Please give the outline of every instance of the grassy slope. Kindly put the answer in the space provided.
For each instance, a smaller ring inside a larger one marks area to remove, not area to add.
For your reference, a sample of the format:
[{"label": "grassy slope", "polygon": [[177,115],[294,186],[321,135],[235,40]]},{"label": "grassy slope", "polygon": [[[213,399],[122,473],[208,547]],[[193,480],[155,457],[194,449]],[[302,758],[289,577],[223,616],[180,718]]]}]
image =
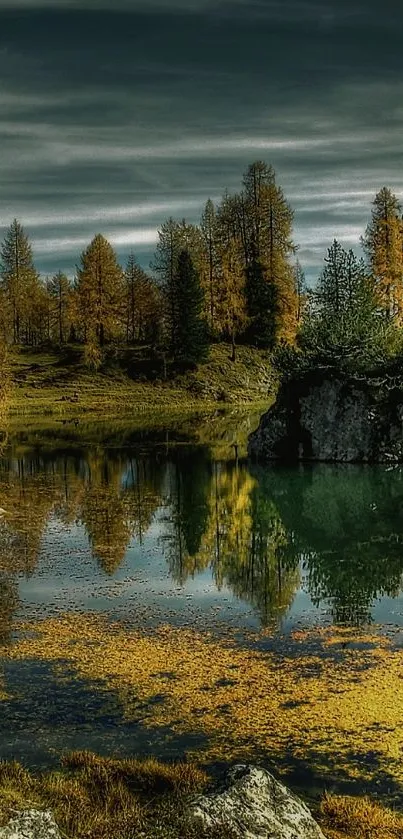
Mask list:
[{"label": "grassy slope", "polygon": [[134,359],[125,371],[122,367],[109,365],[104,372],[93,373],[84,368],[79,351],[68,359],[55,353],[15,353],[11,358],[10,363],[13,386],[10,408],[11,417],[77,415],[89,412],[112,415],[140,413],[159,410],[181,411],[202,405],[269,403],[268,391],[272,386],[272,375],[266,353],[247,347],[239,347],[237,362],[231,362],[228,345],[216,345],[211,348],[209,359],[195,370],[176,375],[169,381],[164,382],[159,370],[149,370],[144,374],[142,364]]}]

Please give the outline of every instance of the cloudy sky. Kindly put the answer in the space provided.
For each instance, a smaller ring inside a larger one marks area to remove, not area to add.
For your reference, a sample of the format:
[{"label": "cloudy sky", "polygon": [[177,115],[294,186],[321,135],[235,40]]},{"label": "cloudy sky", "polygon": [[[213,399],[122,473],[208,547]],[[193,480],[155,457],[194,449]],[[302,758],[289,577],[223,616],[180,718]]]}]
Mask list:
[{"label": "cloudy sky", "polygon": [[384,183],[403,199],[403,6],[396,0],[243,0],[0,0],[0,212],[1,238],[14,216],[22,222],[32,241],[38,269],[46,276],[61,268],[72,277],[81,252],[97,231],[103,233],[114,245],[123,263],[131,247],[145,267],[152,257],[159,225],[170,216],[197,221],[207,198],[219,199],[225,188],[238,191],[246,165],[260,158],[274,166],[278,181],[295,211],[295,242],[300,245],[299,258],[310,279],[318,273],[325,252],[334,237],[357,251],[375,193]]}]

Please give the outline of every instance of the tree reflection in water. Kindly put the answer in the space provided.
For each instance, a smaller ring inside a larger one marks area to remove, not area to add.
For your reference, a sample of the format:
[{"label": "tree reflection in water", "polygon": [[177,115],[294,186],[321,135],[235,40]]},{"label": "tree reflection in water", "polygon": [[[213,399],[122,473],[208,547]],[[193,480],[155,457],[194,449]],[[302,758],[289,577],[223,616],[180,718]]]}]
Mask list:
[{"label": "tree reflection in water", "polygon": [[6,638],[17,602],[18,576],[32,577],[37,571],[48,523],[57,521],[65,528],[83,526],[93,558],[104,573],[112,577],[121,566],[131,544],[141,546],[152,525],[158,529],[160,555],[165,557],[170,575],[177,585],[184,586],[189,578],[205,573],[218,589],[227,588],[238,598],[252,605],[263,626],[275,626],[288,611],[300,586],[305,587],[315,605],[328,601],[334,622],[358,625],[369,621],[375,599],[385,594],[395,598],[401,591],[403,567],[403,477],[400,468],[320,465],[290,468],[249,466],[245,461],[214,461],[207,446],[174,446],[167,451],[147,441],[147,446],[106,448],[100,444],[41,452],[9,446],[0,463],[0,506],[6,511],[0,520],[0,634]]}]

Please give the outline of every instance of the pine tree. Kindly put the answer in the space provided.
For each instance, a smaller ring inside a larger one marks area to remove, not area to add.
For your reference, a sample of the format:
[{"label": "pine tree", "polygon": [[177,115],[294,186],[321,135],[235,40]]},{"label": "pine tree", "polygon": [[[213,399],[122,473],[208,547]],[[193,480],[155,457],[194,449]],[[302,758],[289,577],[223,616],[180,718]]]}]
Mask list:
[{"label": "pine tree", "polygon": [[184,249],[179,253],[175,275],[175,287],[177,296],[175,308],[174,337],[175,356],[177,360],[188,362],[198,362],[207,356],[208,345],[206,324],[202,316],[204,305],[204,293],[201,286],[199,274],[194,265],[189,250]]},{"label": "pine tree", "polygon": [[39,276],[34,266],[31,246],[22,225],[14,218],[7,232],[1,248],[1,269],[2,284],[10,314],[12,341],[16,343],[24,342],[31,343],[30,319],[32,314],[32,310],[39,287]]},{"label": "pine tree", "polygon": [[77,271],[76,292],[78,313],[86,344],[94,349],[97,356],[97,348],[102,348],[107,340],[119,334],[121,327],[120,319],[123,295],[123,272],[117,261],[116,255],[111,245],[101,234],[97,234],[85,251],[81,255],[81,265]]},{"label": "pine tree", "polygon": [[362,241],[374,279],[377,296],[388,319],[396,317],[399,324],[403,324],[403,225],[401,215],[401,206],[396,197],[387,187],[383,187],[377,194],[373,202],[372,217]]},{"label": "pine tree", "polygon": [[338,241],[335,239],[328,251],[324,261],[325,265],[320,277],[317,289],[315,294],[316,302],[322,313],[331,317],[338,318],[345,310],[349,295],[347,294],[348,282],[347,254]]},{"label": "pine tree", "polygon": [[298,342],[305,353],[316,359],[315,363],[334,366],[363,367],[379,362],[389,353],[395,339],[380,313],[380,307],[375,294],[372,281],[362,260],[358,261],[353,252],[344,250],[338,241],[335,239],[325,258],[325,265],[320,277],[317,288],[311,296],[311,305],[305,316],[298,338]]},{"label": "pine tree", "polygon": [[247,313],[251,325],[248,331],[248,339],[257,346],[274,348],[277,339],[276,326],[279,316],[278,293],[276,285],[268,282],[264,266],[260,260],[255,259],[247,266],[245,289],[246,293]]},{"label": "pine tree", "polygon": [[[203,243],[200,230],[194,225],[188,224],[184,218],[179,222],[170,217],[162,226],[158,234],[158,240],[155,257],[151,267],[157,273],[159,286],[163,294],[164,302],[164,321],[165,341],[170,347],[172,354],[176,355],[175,338],[175,331],[178,318],[177,307],[178,292],[176,286],[177,270],[179,255],[184,248],[188,251],[196,268],[200,273],[203,256]],[[203,304],[205,307],[205,299],[203,295]]]}]

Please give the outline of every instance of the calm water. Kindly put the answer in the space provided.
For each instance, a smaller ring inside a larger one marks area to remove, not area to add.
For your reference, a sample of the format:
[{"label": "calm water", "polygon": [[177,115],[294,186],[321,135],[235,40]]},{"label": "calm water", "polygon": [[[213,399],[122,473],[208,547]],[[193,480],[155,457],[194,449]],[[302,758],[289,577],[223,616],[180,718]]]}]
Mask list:
[{"label": "calm water", "polygon": [[[381,625],[399,641],[403,618],[403,472],[402,468],[342,466],[257,467],[236,456],[236,448],[222,444],[218,460],[207,445],[168,444],[166,435],[148,432],[125,444],[92,443],[87,439],[67,445],[61,440],[11,442],[0,462],[0,506],[5,511],[0,518],[0,643],[17,643],[16,621],[30,621],[67,612],[99,612],[133,626],[153,627],[163,623],[207,629],[220,636],[229,627],[240,631],[268,627],[267,637],[282,639],[292,630],[326,624]],[[2,703],[0,757],[16,757],[41,766],[51,763],[62,748],[91,748],[103,751],[148,752],[177,756],[190,744],[177,737],[164,747],[160,736],[123,720],[118,700],[111,692],[107,705],[94,686],[76,679],[62,686],[46,661],[5,661],[4,683],[14,699]]]}]

